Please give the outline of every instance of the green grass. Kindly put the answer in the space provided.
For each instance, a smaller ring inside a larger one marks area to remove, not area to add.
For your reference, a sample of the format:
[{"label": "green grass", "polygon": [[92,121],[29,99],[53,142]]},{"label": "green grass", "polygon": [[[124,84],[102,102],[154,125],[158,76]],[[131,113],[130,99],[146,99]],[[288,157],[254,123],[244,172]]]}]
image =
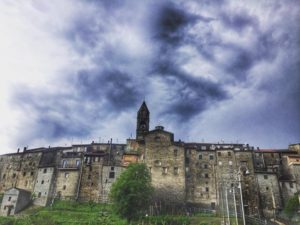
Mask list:
[{"label": "green grass", "polygon": [[[110,205],[82,203],[67,201],[56,201],[52,207],[30,207],[17,216],[13,217],[0,217],[0,224],[3,225],[74,225],[78,224],[83,225],[127,225],[127,221],[119,217],[113,213]],[[199,214],[190,217],[186,216],[176,216],[170,215],[144,217],[141,221],[131,223],[135,225],[141,224],[146,225],[220,225],[222,218],[218,217],[213,214]],[[232,225],[235,225],[234,218],[231,217]]]}]

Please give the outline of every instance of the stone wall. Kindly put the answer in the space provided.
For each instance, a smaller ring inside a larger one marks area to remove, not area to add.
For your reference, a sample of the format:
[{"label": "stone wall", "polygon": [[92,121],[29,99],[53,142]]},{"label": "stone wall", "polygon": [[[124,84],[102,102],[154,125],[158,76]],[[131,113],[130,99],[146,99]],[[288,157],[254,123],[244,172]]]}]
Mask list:
[{"label": "stone wall", "polygon": [[152,183],[155,189],[155,198],[170,203],[178,203],[182,204],[185,200],[185,155],[183,146],[173,144],[173,134],[166,132],[162,130],[156,130],[152,132],[149,132],[145,137],[145,154],[144,161],[151,172]]},{"label": "stone wall", "polygon": [[210,209],[215,209],[217,201],[216,195],[215,158],[215,151],[200,150],[188,148],[186,151],[186,184],[187,202],[195,204],[203,208]]},{"label": "stone wall", "polygon": [[281,199],[279,186],[277,176],[275,173],[271,173],[269,172],[267,173],[256,173],[256,177],[258,182],[259,188],[259,193],[261,201],[261,205],[263,212],[264,216],[269,217],[273,217],[275,212],[280,209],[282,208],[282,204]]},{"label": "stone wall", "polygon": [[39,168],[33,192],[34,192],[34,204],[42,206],[46,206],[53,197],[55,197],[53,191],[53,185],[56,174],[55,173],[56,168],[52,167],[45,167],[43,168]]},{"label": "stone wall", "polygon": [[105,202],[103,203],[109,202],[109,196],[112,185],[117,179],[120,175],[126,168],[125,167],[117,166],[103,166],[102,173],[102,185],[101,202]]}]

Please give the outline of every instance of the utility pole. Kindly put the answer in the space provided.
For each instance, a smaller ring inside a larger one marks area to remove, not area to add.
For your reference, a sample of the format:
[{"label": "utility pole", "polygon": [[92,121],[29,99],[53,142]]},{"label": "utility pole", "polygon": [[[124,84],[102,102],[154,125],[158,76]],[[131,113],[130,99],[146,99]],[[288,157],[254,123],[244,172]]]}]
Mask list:
[{"label": "utility pole", "polygon": [[227,213],[228,225],[230,225],[230,220],[229,211],[228,198],[227,187],[225,187],[225,191],[226,201],[226,207]]},{"label": "utility pole", "polygon": [[245,219],[244,208],[243,200],[242,191],[241,176],[240,171],[240,167],[239,169],[238,176],[238,180],[240,192],[241,202],[242,215],[243,221],[243,225],[246,225]]},{"label": "utility pole", "polygon": [[234,202],[235,211],[236,225],[238,225],[237,209],[236,202],[235,191],[235,187],[232,188],[233,192],[233,196]]}]

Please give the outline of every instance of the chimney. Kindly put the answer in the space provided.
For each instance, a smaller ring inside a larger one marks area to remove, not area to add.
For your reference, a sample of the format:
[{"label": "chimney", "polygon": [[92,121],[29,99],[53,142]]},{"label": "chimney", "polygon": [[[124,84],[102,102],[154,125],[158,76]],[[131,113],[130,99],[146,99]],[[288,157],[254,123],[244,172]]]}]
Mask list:
[{"label": "chimney", "polygon": [[20,152],[20,148],[18,148],[17,151],[18,154]]},{"label": "chimney", "polygon": [[24,147],[23,151],[24,153],[27,149],[27,147]]}]

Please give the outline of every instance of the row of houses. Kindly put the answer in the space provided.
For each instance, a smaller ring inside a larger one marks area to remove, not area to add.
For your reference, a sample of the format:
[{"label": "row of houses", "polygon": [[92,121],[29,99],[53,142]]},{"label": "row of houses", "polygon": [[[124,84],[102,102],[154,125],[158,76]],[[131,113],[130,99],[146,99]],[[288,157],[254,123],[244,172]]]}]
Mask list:
[{"label": "row of houses", "polygon": [[109,202],[109,193],[112,184],[126,167],[131,163],[139,162],[146,164],[151,174],[152,182],[155,189],[154,200],[165,205],[192,205],[203,209],[224,211],[225,210],[235,210],[248,215],[263,217],[271,217],[280,212],[289,198],[300,192],[300,144],[289,145],[287,149],[258,149],[247,145],[235,143],[187,143],[180,140],[176,141],[173,133],[165,130],[161,125],[150,131],[149,127],[150,113],[144,101],[138,112],[136,138],[127,140],[126,144],[114,144],[111,139],[108,143],[95,143],[76,145],[65,147],[55,147],[32,149],[25,148],[21,151],[0,156],[0,193],[5,193],[0,212],[4,215],[16,213],[19,204],[17,199],[13,200],[13,196],[28,196],[30,192],[30,198],[33,204],[44,206],[50,204],[55,199],[69,199],[81,201]]}]

